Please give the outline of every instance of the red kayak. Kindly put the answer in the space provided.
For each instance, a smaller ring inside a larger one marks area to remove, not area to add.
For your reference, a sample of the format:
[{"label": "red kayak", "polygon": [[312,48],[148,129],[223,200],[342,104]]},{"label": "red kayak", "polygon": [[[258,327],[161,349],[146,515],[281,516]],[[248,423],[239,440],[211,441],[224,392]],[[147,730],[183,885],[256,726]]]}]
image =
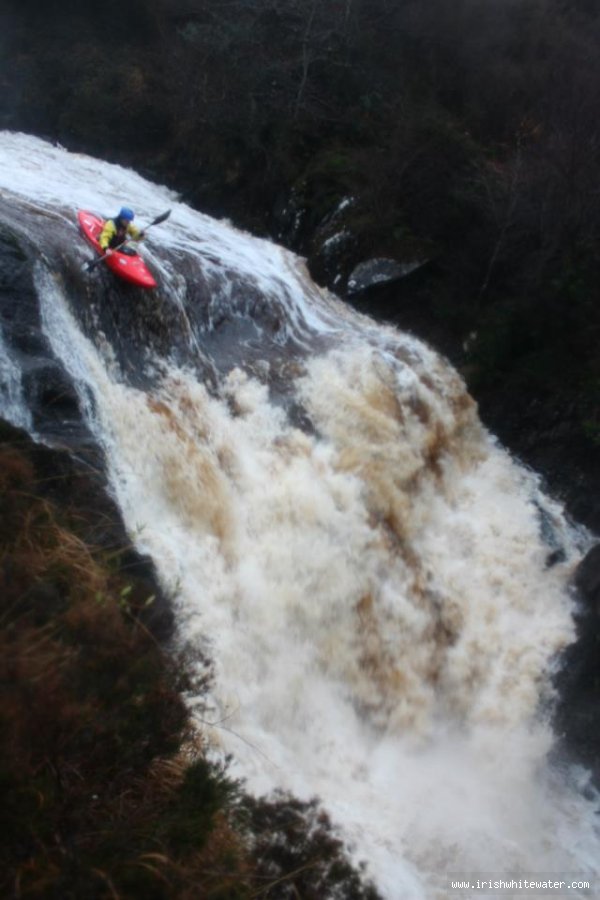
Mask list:
[{"label": "red kayak", "polygon": [[[115,274],[126,281],[140,287],[153,288],[157,286],[157,282],[140,256],[136,254],[125,253],[115,250],[106,260],[103,264]],[[100,255],[105,255],[98,242],[98,238],[104,225],[104,220],[93,213],[82,211],[78,211],[78,221],[84,235],[89,242]]]}]

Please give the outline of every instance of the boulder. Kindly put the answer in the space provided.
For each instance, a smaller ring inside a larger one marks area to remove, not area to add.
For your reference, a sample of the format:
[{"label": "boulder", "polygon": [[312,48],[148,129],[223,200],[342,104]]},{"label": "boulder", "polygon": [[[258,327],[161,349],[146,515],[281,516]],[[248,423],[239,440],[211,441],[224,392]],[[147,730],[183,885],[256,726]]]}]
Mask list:
[{"label": "boulder", "polygon": [[393,259],[381,258],[374,258],[363,262],[354,268],[349,277],[347,287],[348,294],[358,294],[377,286],[390,284],[404,278],[423,266],[427,261],[415,261],[402,263]]}]

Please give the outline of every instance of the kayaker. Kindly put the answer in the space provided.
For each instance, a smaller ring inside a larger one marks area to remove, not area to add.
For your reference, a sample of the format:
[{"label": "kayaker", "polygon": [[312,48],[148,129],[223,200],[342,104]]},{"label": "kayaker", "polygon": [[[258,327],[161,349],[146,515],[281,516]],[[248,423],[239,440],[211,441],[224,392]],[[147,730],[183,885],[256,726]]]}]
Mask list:
[{"label": "kayaker", "polygon": [[[133,210],[127,207],[122,207],[117,215],[113,218],[106,220],[99,236],[98,241],[102,249],[108,254],[128,240],[128,239],[139,240],[144,237],[144,232],[139,230],[133,223],[135,216]],[[122,252],[126,252],[126,248],[122,248]]]}]

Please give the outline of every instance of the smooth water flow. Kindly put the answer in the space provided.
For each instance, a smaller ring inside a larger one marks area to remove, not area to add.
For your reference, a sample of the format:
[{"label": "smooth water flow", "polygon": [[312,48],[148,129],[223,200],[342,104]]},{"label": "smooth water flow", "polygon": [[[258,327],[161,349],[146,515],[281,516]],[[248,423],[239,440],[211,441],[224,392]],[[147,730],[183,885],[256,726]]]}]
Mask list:
[{"label": "smooth water flow", "polygon": [[[216,753],[232,754],[234,771],[257,793],[283,788],[302,798],[317,796],[386,899],[452,897],[449,873],[514,878],[564,873],[598,880],[600,855],[594,802],[583,797],[572,773],[552,769],[547,759],[554,739],[547,722],[551,697],[549,678],[558,652],[574,638],[568,580],[587,539],[566,525],[559,507],[541,493],[535,476],[519,467],[486,432],[458,374],[431,349],[409,336],[358,315],[311,283],[298,257],[180,205],[172,194],[118,167],[54,148],[31,137],[0,134],[0,205],[23,236],[39,248],[34,277],[44,334],[78,390],[82,412],[105,453],[112,487],[133,540],[154,559],[164,585],[175,594],[180,639],[212,661],[215,680],[201,721]],[[115,290],[106,274],[90,280],[80,269],[89,252],[73,226],[77,207],[110,213],[126,200],[147,220],[172,206],[170,223],[150,234],[144,252],[162,284],[153,297]],[[1,365],[3,414],[14,420],[18,378],[8,362]],[[548,568],[547,558],[554,546],[563,547],[565,561]]]}]

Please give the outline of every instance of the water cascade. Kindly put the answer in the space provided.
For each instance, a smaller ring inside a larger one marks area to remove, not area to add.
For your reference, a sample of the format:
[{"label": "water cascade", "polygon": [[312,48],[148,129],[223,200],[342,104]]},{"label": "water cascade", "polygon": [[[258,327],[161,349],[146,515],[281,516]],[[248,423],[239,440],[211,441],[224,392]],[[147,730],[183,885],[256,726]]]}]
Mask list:
[{"label": "water cascade", "polygon": [[[354,854],[388,900],[451,896],[449,872],[512,877],[566,873],[597,878],[600,868],[594,802],[579,789],[580,774],[549,763],[554,737],[548,723],[552,697],[550,678],[559,653],[574,637],[568,580],[589,540],[566,522],[559,506],[543,494],[535,475],[519,466],[486,432],[460,377],[443,358],[415,338],[361,316],[311,282],[299,257],[187,208],[172,194],[127,170],[53,147],[29,136],[0,134],[0,256],[22,289],[16,303],[5,303],[0,334],[1,414],[43,440],[74,446],[91,439],[103,449],[110,485],[134,542],[154,559],[162,582],[175,598],[179,639],[211,662],[213,677],[208,710],[203,699],[202,724],[216,754],[231,754],[232,768],[256,794],[285,789],[302,798],[318,797]],[[146,293],[118,282],[100,267],[87,275],[81,266],[93,253],[76,231],[77,208],[112,215],[124,201],[136,209],[141,225],[171,207],[169,222],[150,232],[142,251],[159,280],[159,289]],[[49,374],[72,393],[51,421],[36,405]],[[547,563],[558,547],[559,563]]]}]

